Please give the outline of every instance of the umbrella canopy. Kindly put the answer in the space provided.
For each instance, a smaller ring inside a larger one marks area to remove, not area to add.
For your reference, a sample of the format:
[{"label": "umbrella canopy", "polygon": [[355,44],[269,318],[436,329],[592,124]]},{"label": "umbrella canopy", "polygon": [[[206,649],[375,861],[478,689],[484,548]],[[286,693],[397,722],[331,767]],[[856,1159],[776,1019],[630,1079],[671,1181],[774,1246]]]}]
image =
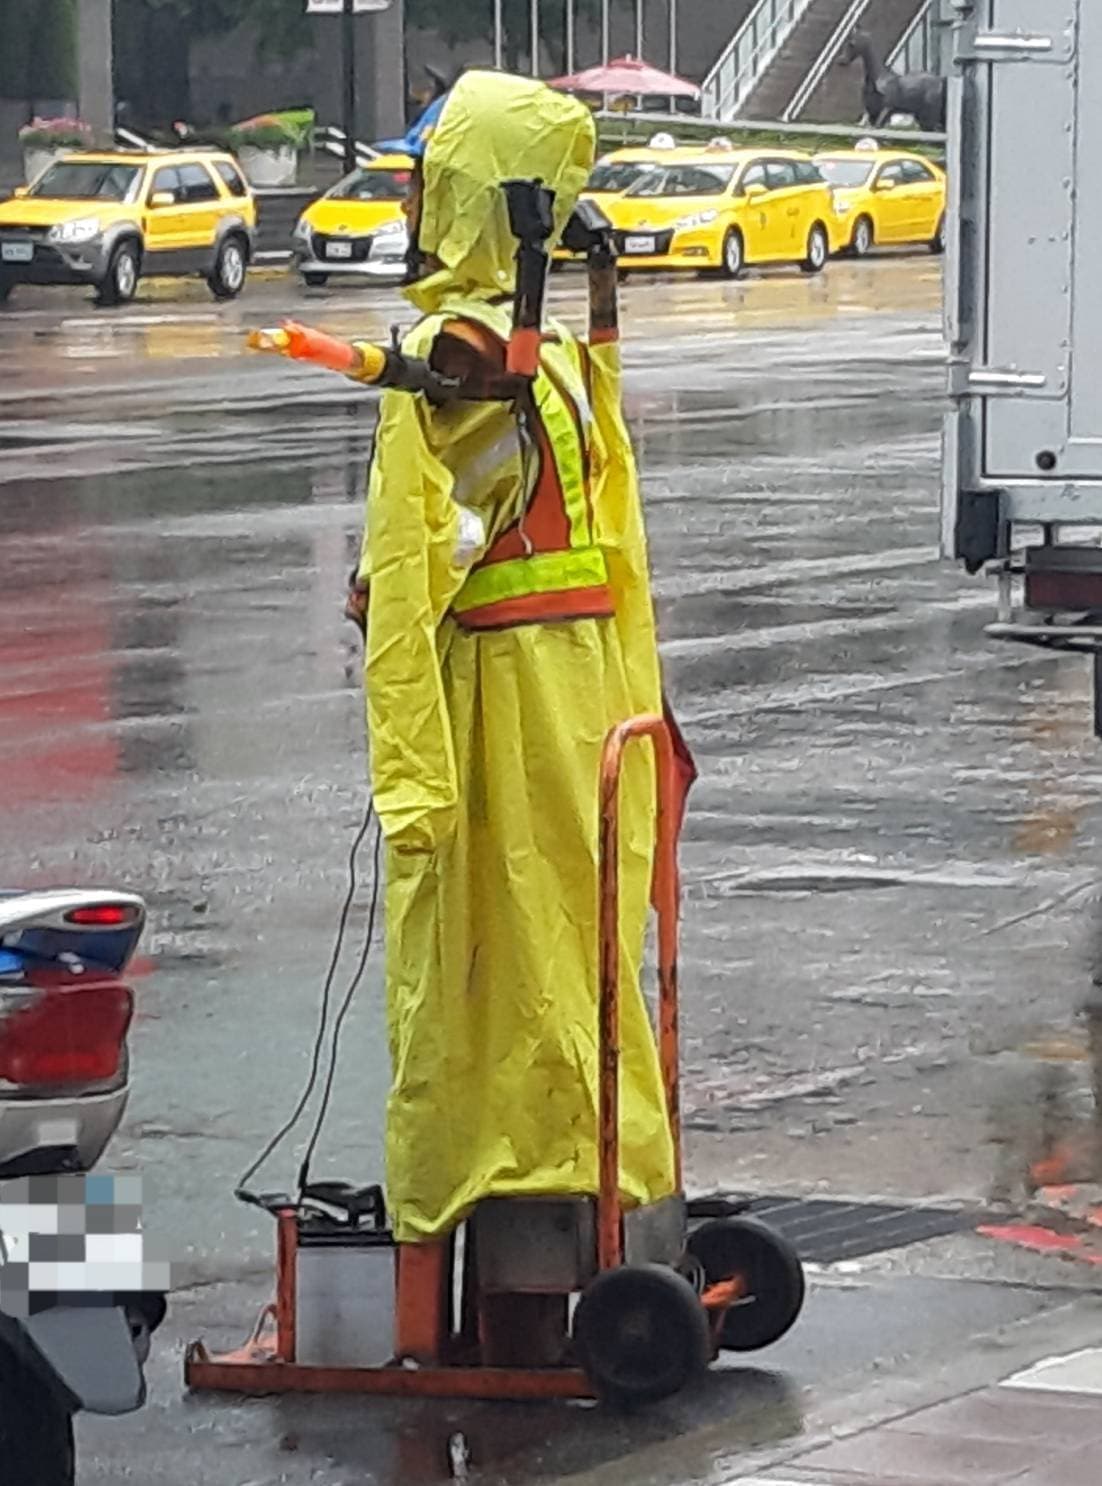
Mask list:
[{"label": "umbrella canopy", "polygon": [[625,56],[580,72],[551,80],[551,86],[564,91],[609,94],[630,94],[689,97],[696,98],[700,96],[700,88],[687,80],[653,67],[641,60]]}]

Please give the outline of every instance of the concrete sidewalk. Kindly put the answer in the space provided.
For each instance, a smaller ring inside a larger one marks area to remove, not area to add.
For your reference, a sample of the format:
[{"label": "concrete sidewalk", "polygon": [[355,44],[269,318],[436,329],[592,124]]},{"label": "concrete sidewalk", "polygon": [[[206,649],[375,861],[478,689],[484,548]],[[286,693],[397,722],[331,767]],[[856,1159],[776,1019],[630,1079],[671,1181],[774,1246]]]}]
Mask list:
[{"label": "concrete sidewalk", "polygon": [[980,1388],[814,1449],[764,1473],[734,1478],[738,1486],[1005,1486],[1096,1486],[1102,1476],[1102,1348],[1089,1348],[1063,1356],[1055,1355],[988,1388]]}]

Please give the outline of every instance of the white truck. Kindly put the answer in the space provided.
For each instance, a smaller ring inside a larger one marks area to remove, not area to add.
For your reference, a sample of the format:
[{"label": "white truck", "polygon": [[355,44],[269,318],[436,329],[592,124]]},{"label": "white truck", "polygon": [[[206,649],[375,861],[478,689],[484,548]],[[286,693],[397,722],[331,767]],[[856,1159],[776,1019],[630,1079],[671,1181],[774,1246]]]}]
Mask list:
[{"label": "white truck", "polygon": [[946,317],[951,402],[944,438],[943,551],[973,572],[987,571],[998,579],[997,621],[987,628],[991,636],[1094,656],[1096,732],[1102,737],[1102,152],[1102,0],[950,0],[955,13],[948,144],[951,199],[948,217]]}]

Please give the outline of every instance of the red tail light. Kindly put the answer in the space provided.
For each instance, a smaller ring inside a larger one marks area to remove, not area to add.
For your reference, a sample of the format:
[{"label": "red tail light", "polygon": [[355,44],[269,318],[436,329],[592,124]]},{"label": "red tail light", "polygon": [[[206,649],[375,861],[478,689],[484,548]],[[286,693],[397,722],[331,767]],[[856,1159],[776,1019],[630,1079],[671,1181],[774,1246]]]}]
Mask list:
[{"label": "red tail light", "polygon": [[23,1088],[83,1085],[110,1082],[119,1074],[125,1042],[133,1011],[131,990],[115,982],[85,987],[42,992],[32,1003],[0,1019],[0,1078]]},{"label": "red tail light", "polygon": [[65,921],[74,925],[90,927],[118,927],[134,923],[137,917],[136,910],[132,906],[115,904],[100,905],[80,907],[65,913]]}]

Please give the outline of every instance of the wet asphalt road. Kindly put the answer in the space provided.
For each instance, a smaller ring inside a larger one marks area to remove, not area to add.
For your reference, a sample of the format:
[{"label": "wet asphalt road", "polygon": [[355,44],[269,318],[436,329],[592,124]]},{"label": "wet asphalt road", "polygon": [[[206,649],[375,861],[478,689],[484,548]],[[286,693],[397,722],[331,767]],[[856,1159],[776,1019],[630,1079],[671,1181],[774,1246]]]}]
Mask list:
[{"label": "wet asphalt road", "polygon": [[[922,257],[835,266],[815,282],[783,273],[738,284],[633,282],[625,293],[628,410],[641,459],[668,683],[702,771],[687,830],[682,971],[689,1171],[697,1186],[978,1199],[998,1185],[1009,1127],[1031,1118],[1021,1096],[1035,1044],[1070,1027],[1102,939],[1097,764],[1084,663],[992,647],[981,635],[993,595],[937,560],[938,436],[943,386],[939,264]],[[125,312],[98,312],[78,296],[21,295],[0,316],[0,410],[0,859],[7,882],[105,881],[135,887],[151,901],[154,974],[139,981],[132,1103],[109,1164],[146,1174],[151,1227],[172,1239],[183,1282],[240,1277],[268,1260],[269,1221],[231,1201],[232,1183],[292,1104],[307,1070],[322,977],[345,885],[347,852],[366,804],[357,645],[339,610],[357,546],[374,399],[327,375],[241,355],[241,329],[291,311],[337,332],[379,336],[408,313],[388,290],[312,294],[264,283],[231,308],[155,292]],[[377,951],[343,1037],[340,1074],[316,1169],[365,1180],[376,1176],[386,1073]],[[581,319],[579,281],[555,280],[555,311]],[[269,1189],[294,1180],[293,1147],[265,1173]]]}]

